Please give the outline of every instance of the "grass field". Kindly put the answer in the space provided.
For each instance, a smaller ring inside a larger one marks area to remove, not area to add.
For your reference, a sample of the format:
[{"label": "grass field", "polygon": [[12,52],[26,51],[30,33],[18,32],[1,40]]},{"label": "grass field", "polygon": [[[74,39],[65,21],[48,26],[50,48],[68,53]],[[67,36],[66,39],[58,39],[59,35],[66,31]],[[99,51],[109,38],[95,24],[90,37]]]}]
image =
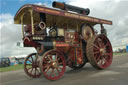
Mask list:
[{"label": "grass field", "polygon": [[114,53],[112,54],[116,56],[119,55],[124,55],[128,54],[128,53],[124,52],[122,53]]},{"label": "grass field", "polygon": [[4,67],[0,68],[0,72],[4,72],[17,70],[23,69],[23,64],[21,64],[19,65],[7,67]]}]

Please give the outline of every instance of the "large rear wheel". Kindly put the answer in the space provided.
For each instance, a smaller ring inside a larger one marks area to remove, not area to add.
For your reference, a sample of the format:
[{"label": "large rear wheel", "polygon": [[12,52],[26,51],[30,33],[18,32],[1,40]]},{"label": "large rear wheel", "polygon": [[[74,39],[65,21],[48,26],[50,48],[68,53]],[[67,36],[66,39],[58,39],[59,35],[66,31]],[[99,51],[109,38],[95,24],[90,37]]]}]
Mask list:
[{"label": "large rear wheel", "polygon": [[104,69],[110,66],[112,62],[113,57],[113,53],[111,44],[107,37],[104,35],[97,35],[91,38],[87,41],[87,45],[86,49],[87,53],[87,57],[89,61],[92,66],[98,69]]}]

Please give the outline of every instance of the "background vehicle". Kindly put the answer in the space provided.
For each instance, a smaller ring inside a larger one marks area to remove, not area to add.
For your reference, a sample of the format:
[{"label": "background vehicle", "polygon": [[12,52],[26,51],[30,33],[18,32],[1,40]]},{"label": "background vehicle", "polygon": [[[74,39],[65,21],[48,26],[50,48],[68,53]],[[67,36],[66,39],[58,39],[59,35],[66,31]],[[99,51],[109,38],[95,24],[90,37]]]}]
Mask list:
[{"label": "background vehicle", "polygon": [[[113,55],[111,43],[107,37],[107,33],[106,30],[103,25],[104,24],[112,25],[112,21],[97,18],[88,16],[90,12],[88,8],[86,9],[69,5],[68,5],[64,3],[57,2],[53,2],[53,7],[55,7],[54,9],[52,8],[41,6],[29,4],[23,6],[19,9],[14,18],[15,25],[16,24],[22,24],[22,30],[24,47],[34,47],[37,51],[37,53],[33,53],[27,56],[24,63],[24,69],[27,75],[34,78],[39,77],[40,77],[41,73],[48,79],[51,80],[56,80],[61,78],[64,73],[66,69],[66,65],[74,69],[79,69],[81,68],[88,62],[94,67],[98,69],[104,69],[110,66],[112,62],[112,57]],[[97,25],[95,24],[99,24],[101,27],[101,33],[99,34],[94,30],[93,26]],[[60,8],[59,9],[55,9],[56,8]]]},{"label": "background vehicle", "polygon": [[0,67],[6,67],[10,66],[10,59],[8,58],[0,58]]}]

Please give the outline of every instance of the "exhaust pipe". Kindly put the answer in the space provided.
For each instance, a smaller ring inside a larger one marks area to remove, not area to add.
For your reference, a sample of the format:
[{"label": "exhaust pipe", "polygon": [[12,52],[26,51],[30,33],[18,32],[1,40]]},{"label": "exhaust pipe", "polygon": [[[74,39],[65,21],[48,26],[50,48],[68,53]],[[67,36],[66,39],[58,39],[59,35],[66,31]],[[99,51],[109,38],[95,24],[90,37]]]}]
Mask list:
[{"label": "exhaust pipe", "polygon": [[90,11],[90,9],[88,8],[82,8],[70,5],[67,4],[54,1],[52,4],[52,5],[54,8],[58,8],[62,10],[66,10],[69,11],[67,10],[75,12],[82,14],[89,15]]}]

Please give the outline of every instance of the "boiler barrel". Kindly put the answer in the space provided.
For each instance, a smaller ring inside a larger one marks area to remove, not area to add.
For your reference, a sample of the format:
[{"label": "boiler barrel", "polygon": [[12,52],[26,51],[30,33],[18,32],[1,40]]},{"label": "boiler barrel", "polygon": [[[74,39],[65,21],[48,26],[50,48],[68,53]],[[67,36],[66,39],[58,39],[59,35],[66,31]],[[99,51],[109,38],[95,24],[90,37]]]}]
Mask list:
[{"label": "boiler barrel", "polygon": [[82,14],[88,15],[90,12],[90,11],[87,7],[86,9],[74,6],[63,3],[57,2],[55,0],[52,4],[53,7],[58,8],[62,10],[67,10],[76,12]]}]

